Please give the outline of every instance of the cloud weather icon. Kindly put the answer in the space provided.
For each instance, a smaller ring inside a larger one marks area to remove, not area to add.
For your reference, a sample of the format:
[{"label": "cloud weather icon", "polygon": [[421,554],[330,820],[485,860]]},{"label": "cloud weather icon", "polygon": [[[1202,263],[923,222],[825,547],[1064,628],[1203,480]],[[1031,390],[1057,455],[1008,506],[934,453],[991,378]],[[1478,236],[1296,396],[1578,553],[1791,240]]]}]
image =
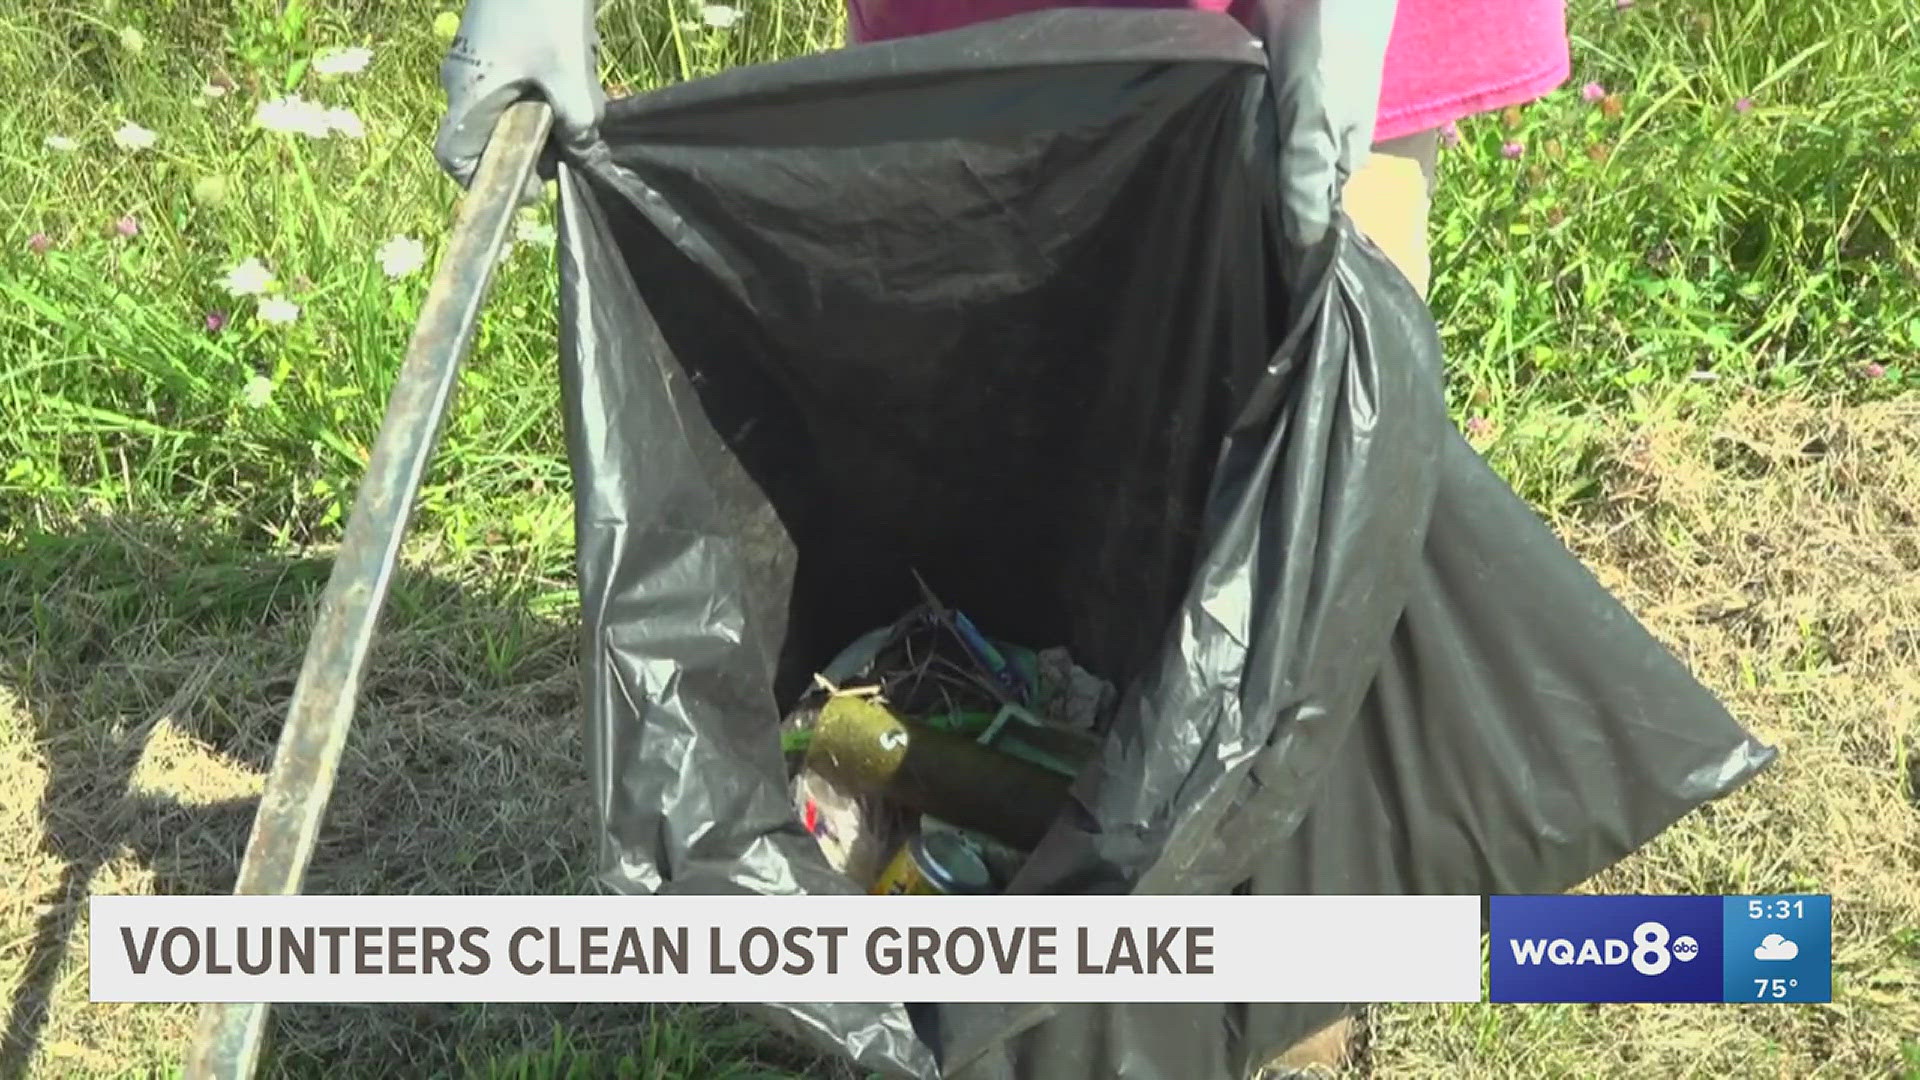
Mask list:
[{"label": "cloud weather icon", "polygon": [[1769,961],[1787,961],[1796,958],[1799,951],[1796,943],[1779,934],[1767,934],[1753,952],[1756,960]]}]

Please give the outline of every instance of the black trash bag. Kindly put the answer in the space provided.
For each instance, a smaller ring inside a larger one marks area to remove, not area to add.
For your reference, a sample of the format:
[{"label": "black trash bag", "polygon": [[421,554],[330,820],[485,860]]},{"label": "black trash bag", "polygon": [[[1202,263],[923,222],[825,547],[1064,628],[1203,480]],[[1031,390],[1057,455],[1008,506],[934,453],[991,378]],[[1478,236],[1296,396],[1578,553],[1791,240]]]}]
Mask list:
[{"label": "black trash bag", "polygon": [[[1319,30],[1312,4],[1289,3],[1260,46],[1236,21],[1196,12],[1057,11],[726,73],[613,104],[600,146],[562,167],[562,384],[576,498],[590,761],[603,881],[620,893],[848,893],[792,810],[778,732],[782,711],[844,644],[919,602],[915,573],[996,637],[1066,647],[1123,693],[1114,728],[1012,891],[1044,893],[1488,893],[1561,891],[1600,871],[1773,758],[1617,603],[1458,436],[1445,413],[1437,332],[1420,297],[1338,211],[1338,150],[1314,64]],[[758,1014],[876,1071],[910,1077],[1234,1079],[1343,1011],[1326,1005],[846,1005],[765,1005]]]}]

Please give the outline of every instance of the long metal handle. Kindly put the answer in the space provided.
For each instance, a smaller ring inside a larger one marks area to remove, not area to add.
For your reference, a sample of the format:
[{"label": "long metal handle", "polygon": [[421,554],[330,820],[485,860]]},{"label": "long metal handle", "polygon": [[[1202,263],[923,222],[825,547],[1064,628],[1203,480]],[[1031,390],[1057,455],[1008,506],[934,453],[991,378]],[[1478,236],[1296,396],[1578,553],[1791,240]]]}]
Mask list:
[{"label": "long metal handle", "polygon": [[[521,196],[547,140],[553,117],[545,102],[530,101],[511,106],[499,120],[465,198],[418,319],[338,551],[256,816],[235,890],[236,895],[298,895],[332,789],[361,684],[364,665],[392,579],[401,541],[455,387],[458,367],[473,338],[480,311]],[[216,1003],[203,1006],[184,1072],[187,1080],[244,1080],[255,1072],[265,1035],[269,1003]]]}]

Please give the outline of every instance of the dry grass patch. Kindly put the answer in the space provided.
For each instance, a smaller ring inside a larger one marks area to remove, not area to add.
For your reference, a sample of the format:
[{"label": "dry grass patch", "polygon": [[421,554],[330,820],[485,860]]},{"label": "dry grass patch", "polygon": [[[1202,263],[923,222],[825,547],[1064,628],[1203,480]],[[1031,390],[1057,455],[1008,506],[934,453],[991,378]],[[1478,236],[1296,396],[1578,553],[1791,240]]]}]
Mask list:
[{"label": "dry grass patch", "polygon": [[1597,892],[1710,893],[1829,892],[1835,897],[1835,991],[1831,1005],[1405,1007],[1382,1010],[1372,1031],[1374,1068],[1382,1076],[1628,1076],[1879,1077],[1920,1075],[1920,666],[1920,409],[1911,404],[1825,409],[1790,404],[1738,408],[1709,425],[1670,423],[1614,435],[1601,507],[1561,524],[1568,542],[1758,735],[1782,751],[1776,766],[1730,798],[1703,809],[1586,888]]},{"label": "dry grass patch", "polygon": [[[229,892],[305,643],[324,563],[251,558],[188,544],[169,534],[108,523],[0,562],[0,943],[0,977],[10,1036],[0,1076],[159,1076],[180,1059],[195,1019],[192,1006],[88,1003],[86,895]],[[414,573],[397,584],[308,882],[309,893],[566,894],[592,891],[587,797],[580,762],[573,628],[449,580]],[[479,1076],[564,1075],[582,1059],[618,1075],[677,1078],[738,1076],[757,1063],[802,1061],[782,1044],[719,1013],[623,1005],[279,1007],[267,1075],[356,1076]]]}]

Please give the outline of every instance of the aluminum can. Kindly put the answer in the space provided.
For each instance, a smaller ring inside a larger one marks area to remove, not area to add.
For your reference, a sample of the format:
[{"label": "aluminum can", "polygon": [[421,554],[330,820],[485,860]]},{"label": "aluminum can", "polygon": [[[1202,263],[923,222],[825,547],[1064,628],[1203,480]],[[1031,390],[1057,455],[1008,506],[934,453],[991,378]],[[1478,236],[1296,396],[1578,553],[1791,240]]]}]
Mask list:
[{"label": "aluminum can", "polygon": [[956,832],[940,830],[922,833],[904,844],[881,873],[870,891],[875,895],[985,895],[994,892],[993,879],[984,861],[972,845]]}]

